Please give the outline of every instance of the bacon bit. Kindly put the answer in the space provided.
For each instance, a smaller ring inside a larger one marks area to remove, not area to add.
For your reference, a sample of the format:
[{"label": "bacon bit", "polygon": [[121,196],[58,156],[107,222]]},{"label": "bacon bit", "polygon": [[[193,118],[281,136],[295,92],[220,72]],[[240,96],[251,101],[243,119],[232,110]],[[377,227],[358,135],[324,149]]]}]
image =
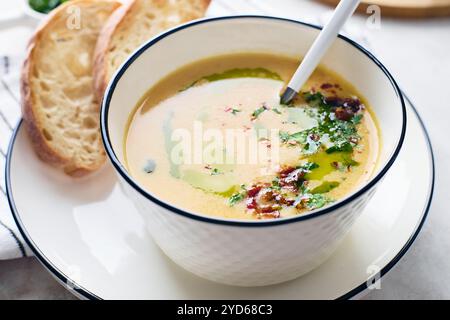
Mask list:
[{"label": "bacon bit", "polygon": [[257,216],[258,219],[271,218],[279,218],[280,216],[280,212],[278,211],[274,211],[272,212],[262,213],[258,213]]},{"label": "bacon bit", "polygon": [[268,188],[265,188],[260,191],[258,195],[258,200],[260,200],[263,202],[267,203],[272,201],[276,199],[277,194],[272,190]]},{"label": "bacon bit", "polygon": [[249,198],[252,198],[258,195],[258,194],[262,188],[262,186],[252,186],[248,191],[247,189],[247,194]]},{"label": "bacon bit", "polygon": [[279,174],[282,179],[283,178],[287,177],[290,173],[294,171],[296,169],[293,167],[286,167],[279,171]]},{"label": "bacon bit", "polygon": [[284,205],[291,206],[294,204],[295,200],[291,199],[287,199],[281,196],[280,196],[278,200],[277,201],[282,204]]},{"label": "bacon bit", "polygon": [[330,83],[323,83],[320,88],[325,90],[328,89],[332,88],[334,86]]},{"label": "bacon bit", "polygon": [[325,98],[325,102],[330,105],[334,107],[342,107],[350,110],[354,113],[356,113],[364,107],[361,102],[358,98],[341,98],[337,96],[331,96]]},{"label": "bacon bit", "polygon": [[298,184],[304,176],[305,172],[299,169],[296,169],[292,167],[291,167],[283,169],[280,173],[279,171],[280,177],[279,182],[280,186],[289,189],[293,190],[297,190],[298,188]]},{"label": "bacon bit", "polygon": [[260,207],[259,209],[259,213],[264,213],[264,214],[268,213],[272,213],[281,209],[281,206],[276,204],[271,204],[269,205],[265,205]]},{"label": "bacon bit", "polygon": [[335,161],[331,163],[332,166],[337,169],[339,168],[339,163],[336,161]]},{"label": "bacon bit", "polygon": [[257,204],[255,198],[251,197],[253,198],[248,198],[246,201],[246,206],[248,210],[256,210],[257,206]]},{"label": "bacon bit", "polygon": [[314,134],[314,133],[309,136],[311,139],[312,140],[316,142],[320,140],[320,136],[318,134]]},{"label": "bacon bit", "polygon": [[354,113],[351,109],[342,107],[337,107],[335,111],[336,118],[340,120],[347,121],[351,120],[354,115]]},{"label": "bacon bit", "polygon": [[351,143],[356,144],[358,143],[358,138],[354,137],[350,137],[349,140]]},{"label": "bacon bit", "polygon": [[336,107],[340,105],[341,99],[337,96],[328,96],[330,97],[325,97],[325,102],[330,105]]}]

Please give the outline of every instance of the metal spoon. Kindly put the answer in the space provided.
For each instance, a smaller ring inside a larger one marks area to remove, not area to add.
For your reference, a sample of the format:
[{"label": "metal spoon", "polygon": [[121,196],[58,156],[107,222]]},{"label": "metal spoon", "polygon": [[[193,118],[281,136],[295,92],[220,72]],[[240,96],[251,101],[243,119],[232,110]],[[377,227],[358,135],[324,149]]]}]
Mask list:
[{"label": "metal spoon", "polygon": [[316,68],[322,58],[334,41],[342,27],[356,9],[360,1],[361,0],[341,0],[339,4],[336,8],[331,19],[322,30],[305,56],[303,60],[297,69],[284,92],[281,96],[281,104],[289,104],[297,94]]}]

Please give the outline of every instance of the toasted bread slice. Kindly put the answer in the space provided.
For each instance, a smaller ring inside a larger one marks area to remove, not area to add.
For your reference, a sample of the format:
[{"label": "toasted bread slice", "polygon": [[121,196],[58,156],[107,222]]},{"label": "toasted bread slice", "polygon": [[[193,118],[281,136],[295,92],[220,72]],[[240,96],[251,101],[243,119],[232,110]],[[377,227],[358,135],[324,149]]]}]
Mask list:
[{"label": "toasted bread slice", "polygon": [[98,41],[95,56],[94,76],[95,80],[95,90],[98,101],[101,101],[107,85],[113,74],[128,56],[136,49],[146,41],[165,30],[185,22],[203,17],[211,0],[131,0],[112,15],[103,29]]},{"label": "toasted bread slice", "polygon": [[107,0],[72,0],[54,10],[34,35],[29,44],[27,57],[22,70],[21,87],[23,119],[35,150],[41,159],[53,165],[62,167],[67,174],[74,176],[81,176],[96,170],[105,162],[106,156],[102,145],[99,128],[99,106],[95,101],[93,87],[93,61],[95,47],[100,30],[114,10],[120,6],[119,2]]}]

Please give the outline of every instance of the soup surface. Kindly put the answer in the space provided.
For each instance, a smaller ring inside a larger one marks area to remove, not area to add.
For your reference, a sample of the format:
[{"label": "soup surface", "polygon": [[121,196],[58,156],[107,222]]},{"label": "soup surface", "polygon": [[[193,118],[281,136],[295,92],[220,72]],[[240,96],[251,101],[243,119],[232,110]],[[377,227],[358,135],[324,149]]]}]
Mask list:
[{"label": "soup surface", "polygon": [[204,215],[236,219],[263,219],[295,216],[327,205],[345,196],[370,178],[376,164],[378,152],[378,131],[374,117],[367,103],[354,87],[332,72],[321,67],[317,69],[291,105],[280,105],[280,94],[298,65],[298,60],[267,54],[248,53],[214,57],[185,66],[166,77],[147,92],[131,116],[125,143],[126,164],[130,173],[141,186],[157,197],[177,207]]}]

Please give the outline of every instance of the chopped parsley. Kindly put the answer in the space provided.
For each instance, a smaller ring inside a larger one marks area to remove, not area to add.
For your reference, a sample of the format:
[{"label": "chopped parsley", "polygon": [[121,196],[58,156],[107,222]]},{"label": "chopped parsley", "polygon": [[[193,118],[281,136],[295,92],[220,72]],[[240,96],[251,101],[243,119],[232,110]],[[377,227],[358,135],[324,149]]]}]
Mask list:
[{"label": "chopped parsley", "polygon": [[229,205],[232,206],[241,201],[244,200],[247,195],[247,192],[244,185],[241,185],[241,189],[240,191],[233,194],[228,200]]},{"label": "chopped parsley", "polygon": [[314,112],[310,112],[310,115],[315,117],[318,123],[317,126],[308,129],[293,133],[281,132],[279,134],[281,142],[292,144],[298,144],[302,146],[302,154],[309,155],[316,153],[321,150],[325,150],[327,154],[338,152],[344,152],[351,153],[360,140],[360,137],[357,130],[357,126],[361,121],[363,114],[354,114],[350,121],[341,120],[337,118],[332,105],[327,103],[326,98],[319,92],[313,93],[307,92],[302,95],[309,106],[309,110],[317,110]]},{"label": "chopped parsley", "polygon": [[351,120],[353,124],[358,125],[361,121],[363,117],[363,115],[361,114],[356,114],[356,116],[355,114]]},{"label": "chopped parsley", "polygon": [[279,108],[275,108],[277,107],[273,108],[272,107],[272,111],[280,115],[282,114],[282,113]]},{"label": "chopped parsley", "polygon": [[218,170],[220,169],[216,168],[213,168],[211,171],[210,175],[214,176],[215,175],[223,174],[224,173]]},{"label": "chopped parsley", "polygon": [[268,107],[265,105],[262,106],[254,111],[252,114],[252,120],[254,120],[258,118],[264,111],[268,110]]},{"label": "chopped parsley", "polygon": [[307,195],[306,205],[308,209],[312,210],[315,209],[321,208],[330,203],[334,201],[333,200],[323,194],[310,194],[312,195]]},{"label": "chopped parsley", "polygon": [[242,111],[242,110],[234,108],[233,109],[232,107],[231,112],[233,115],[238,115],[236,114]]}]

